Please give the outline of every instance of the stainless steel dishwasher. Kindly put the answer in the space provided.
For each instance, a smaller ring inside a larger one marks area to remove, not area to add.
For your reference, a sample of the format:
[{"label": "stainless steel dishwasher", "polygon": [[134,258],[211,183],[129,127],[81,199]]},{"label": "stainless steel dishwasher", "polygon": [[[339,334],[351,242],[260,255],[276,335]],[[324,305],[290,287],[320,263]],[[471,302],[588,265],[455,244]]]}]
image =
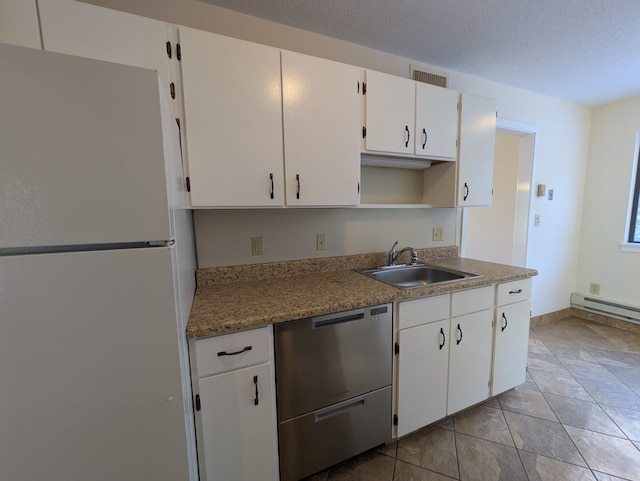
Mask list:
[{"label": "stainless steel dishwasher", "polygon": [[390,440],[392,433],[392,304],[386,304],[327,315],[297,320],[275,325],[275,350],[281,481],[296,481]]}]

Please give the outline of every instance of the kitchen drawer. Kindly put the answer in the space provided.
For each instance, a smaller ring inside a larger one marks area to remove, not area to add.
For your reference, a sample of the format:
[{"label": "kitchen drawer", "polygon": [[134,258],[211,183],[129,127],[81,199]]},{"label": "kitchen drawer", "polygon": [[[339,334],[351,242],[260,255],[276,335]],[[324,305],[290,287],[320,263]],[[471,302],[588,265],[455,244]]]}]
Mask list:
[{"label": "kitchen drawer", "polygon": [[279,423],[279,441],[281,461],[281,481],[295,481],[352,457],[354,453],[360,453],[389,441],[392,436],[392,414],[391,410],[392,388],[389,386]]},{"label": "kitchen drawer", "polygon": [[499,283],[497,291],[497,306],[505,305],[525,300],[530,299],[531,295],[531,278],[500,284]]},{"label": "kitchen drawer", "polygon": [[451,310],[451,318],[492,308],[494,304],[494,285],[484,287],[466,290],[452,293]]},{"label": "kitchen drawer", "polygon": [[413,327],[446,319],[449,317],[450,303],[450,294],[446,294],[437,296],[424,298],[399,303],[399,329],[404,329]]},{"label": "kitchen drawer", "polygon": [[267,327],[198,340],[195,343],[195,352],[198,378],[265,362],[272,358],[272,328]]}]

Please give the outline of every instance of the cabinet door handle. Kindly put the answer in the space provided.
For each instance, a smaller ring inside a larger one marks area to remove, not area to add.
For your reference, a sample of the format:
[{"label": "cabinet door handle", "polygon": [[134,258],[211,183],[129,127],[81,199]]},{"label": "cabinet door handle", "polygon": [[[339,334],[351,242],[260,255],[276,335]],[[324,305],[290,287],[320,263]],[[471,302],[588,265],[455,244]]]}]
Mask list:
[{"label": "cabinet door handle", "polygon": [[457,330],[460,334],[459,340],[457,337],[456,340],[456,345],[459,345],[461,342],[463,337],[463,333],[460,324],[457,325]]},{"label": "cabinet door handle", "polygon": [[271,173],[269,174],[270,180],[270,199],[274,199],[274,184],[273,173]]},{"label": "cabinet door handle", "polygon": [[523,292],[523,289],[519,289],[517,290],[513,290],[509,291],[509,294],[519,294]]},{"label": "cabinet door handle", "polygon": [[423,137],[424,141],[423,142],[422,147],[424,150],[427,142],[428,136],[425,128],[423,128]]},{"label": "cabinet door handle", "polygon": [[229,353],[230,352],[222,351],[218,352],[217,355],[218,357],[225,356],[233,356],[252,350],[252,346],[246,346],[241,350]]},{"label": "cabinet door handle", "polygon": [[445,345],[446,339],[445,334],[443,328],[441,328],[440,331],[440,333],[442,337],[442,342],[443,343],[439,344],[439,349],[442,350]]},{"label": "cabinet door handle", "polygon": [[469,193],[469,188],[467,183],[465,181],[464,186],[464,194],[463,201],[466,201],[468,197]]},{"label": "cabinet door handle", "polygon": [[406,134],[406,138],[405,147],[408,147],[410,138],[410,131],[408,127],[409,126],[405,126]]},{"label": "cabinet door handle", "polygon": [[504,320],[504,324],[502,325],[501,330],[502,332],[507,328],[508,322],[507,318],[504,312],[502,314],[502,319]]},{"label": "cabinet door handle", "polygon": [[253,381],[255,388],[255,394],[254,405],[259,405],[259,401],[258,382],[258,377],[257,375],[253,377]]},{"label": "cabinet door handle", "polygon": [[296,199],[300,199],[300,178],[299,174],[296,174]]}]

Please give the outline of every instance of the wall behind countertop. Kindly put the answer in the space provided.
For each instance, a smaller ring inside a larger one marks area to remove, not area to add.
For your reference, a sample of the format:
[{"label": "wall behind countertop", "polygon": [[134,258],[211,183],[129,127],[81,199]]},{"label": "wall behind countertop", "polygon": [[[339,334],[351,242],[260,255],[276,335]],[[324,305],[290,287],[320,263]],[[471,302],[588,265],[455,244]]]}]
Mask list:
[{"label": "wall behind countertop", "polygon": [[[540,95],[475,77],[431,66],[361,46],[216,7],[194,0],[84,0],[90,3],[239,38],[407,77],[411,65],[449,75],[449,88],[498,100],[498,118],[535,126],[537,130],[533,184],[543,183],[555,190],[555,200],[533,199],[529,222],[529,240],[526,266],[537,269],[540,273],[533,281],[532,312],[534,316],[569,308],[570,294],[576,287],[578,257],[591,113],[591,108]],[[245,258],[248,228],[240,226],[258,224],[263,216],[281,215],[279,228],[265,238],[265,250],[270,245],[288,245],[291,239],[290,232],[296,232],[299,214],[250,213],[239,211],[231,211],[224,213],[196,213],[196,231],[201,255],[199,260],[201,267],[212,260],[206,252],[225,251],[230,265]],[[352,238],[343,244],[345,251],[366,245],[387,245],[390,239],[387,232],[391,232],[405,244],[418,243],[414,239],[415,218],[420,218],[423,232],[427,232],[430,226],[441,222],[445,227],[445,239],[457,239],[456,221],[457,209],[448,209],[441,213],[427,210],[414,214],[402,214],[389,210],[379,211],[375,219],[379,240],[373,242],[367,229],[354,229]],[[324,229],[327,224],[344,222],[344,211],[308,211],[304,220],[310,223],[309,232]],[[533,214],[541,214],[541,226],[533,227]],[[416,215],[399,223],[398,216]],[[354,213],[354,219],[375,215]],[[526,50],[517,61],[526,62]],[[332,234],[327,242],[329,248],[332,238],[340,235]],[[414,247],[428,247],[427,239],[424,244]],[[307,250],[296,255],[308,256]],[[308,250],[308,240],[302,243]],[[241,242],[231,242],[243,238]]]}]

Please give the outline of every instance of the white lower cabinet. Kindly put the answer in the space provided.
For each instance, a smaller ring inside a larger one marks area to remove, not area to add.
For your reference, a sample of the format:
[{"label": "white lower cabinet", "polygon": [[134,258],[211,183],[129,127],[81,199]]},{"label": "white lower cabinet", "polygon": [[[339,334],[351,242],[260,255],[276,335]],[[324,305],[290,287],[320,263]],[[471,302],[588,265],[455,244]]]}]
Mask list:
[{"label": "white lower cabinet", "polygon": [[191,345],[191,356],[200,477],[201,481],[233,480],[238,481],[279,481],[277,445],[277,434],[273,356],[273,340],[271,327],[264,328],[194,341]]},{"label": "white lower cabinet", "polygon": [[451,319],[449,366],[448,405],[447,414],[449,415],[489,398],[489,384],[491,372],[492,338],[492,311],[488,309],[482,311]]},{"label": "white lower cabinet", "polygon": [[508,283],[500,284],[498,288],[494,343],[492,395],[496,395],[525,382],[527,361],[530,318],[530,301],[531,279],[525,279]]},{"label": "white lower cabinet", "polygon": [[[398,393],[398,437],[407,434],[446,416],[447,408],[447,386],[449,354],[449,294],[445,295],[400,303],[399,311],[402,324],[398,336],[399,350]],[[402,328],[406,324],[414,325],[414,327]],[[444,306],[439,313],[438,306]],[[433,317],[441,319],[432,321]]]},{"label": "white lower cabinet", "polygon": [[489,398],[493,348],[493,318],[496,287],[492,285],[432,297],[403,302],[398,305],[398,348],[396,388],[397,436],[402,436]]}]

